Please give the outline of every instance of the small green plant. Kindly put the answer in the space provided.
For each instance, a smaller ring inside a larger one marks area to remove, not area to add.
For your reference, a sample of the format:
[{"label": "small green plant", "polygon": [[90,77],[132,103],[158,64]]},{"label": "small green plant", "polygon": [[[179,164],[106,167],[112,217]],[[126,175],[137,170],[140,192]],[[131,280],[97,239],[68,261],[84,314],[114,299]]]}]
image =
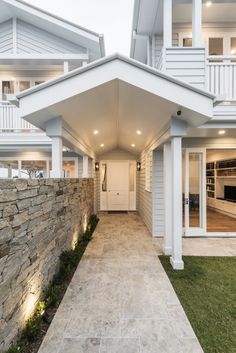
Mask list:
[{"label": "small green plant", "polygon": [[18,343],[17,345],[13,345],[8,349],[6,353],[20,353],[22,352],[22,348]]},{"label": "small green plant", "polygon": [[57,306],[62,294],[65,290],[66,286],[63,282],[63,284],[52,284],[49,288],[46,294],[46,306],[49,307],[55,307]]}]

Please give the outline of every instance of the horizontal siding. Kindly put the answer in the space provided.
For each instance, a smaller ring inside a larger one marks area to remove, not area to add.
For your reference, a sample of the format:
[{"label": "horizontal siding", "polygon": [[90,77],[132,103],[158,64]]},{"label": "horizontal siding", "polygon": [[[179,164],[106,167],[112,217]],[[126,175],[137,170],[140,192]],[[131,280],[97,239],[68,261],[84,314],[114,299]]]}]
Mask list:
[{"label": "horizontal siding", "polygon": [[196,87],[204,89],[205,87],[206,74],[205,55],[205,49],[187,48],[167,48],[166,51],[166,62],[165,64],[166,72],[176,78],[192,85]]},{"label": "horizontal siding", "polygon": [[[152,233],[152,192],[149,192],[145,190],[145,172],[146,174],[145,168],[146,162],[145,164],[146,154],[144,150],[141,154],[140,158],[141,164],[141,171],[137,173],[137,209],[144,222],[151,233]],[[151,159],[151,180],[152,178],[152,157]],[[152,184],[152,179],[151,182]]]},{"label": "horizontal siding", "polygon": [[0,53],[13,53],[13,30],[12,21],[10,20],[2,23],[0,23]]},{"label": "horizontal siding", "polygon": [[153,236],[164,236],[165,229],[164,206],[164,179],[163,156],[163,150],[153,151],[153,167],[152,171],[153,175],[152,177],[153,199]]},{"label": "horizontal siding", "polygon": [[85,53],[86,49],[73,43],[41,29],[26,22],[22,21],[18,19],[17,22],[17,53],[40,53],[42,54],[51,53],[55,54],[60,53]]}]

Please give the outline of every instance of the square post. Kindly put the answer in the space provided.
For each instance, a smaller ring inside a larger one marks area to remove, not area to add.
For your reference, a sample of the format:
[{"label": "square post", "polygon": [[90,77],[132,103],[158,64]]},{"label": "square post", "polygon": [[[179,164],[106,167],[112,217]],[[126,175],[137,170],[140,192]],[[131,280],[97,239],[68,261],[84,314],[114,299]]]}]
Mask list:
[{"label": "square post", "polygon": [[54,178],[63,178],[62,167],[63,151],[62,138],[59,136],[55,137],[51,137],[52,141],[52,175],[50,175]]},{"label": "square post", "polygon": [[192,46],[195,47],[201,47],[202,45],[202,0],[192,0]]},{"label": "square post", "polygon": [[180,270],[184,269],[184,264],[182,258],[182,137],[172,137],[171,142],[172,181],[172,255],[170,260],[171,264],[174,269]]},{"label": "square post", "polygon": [[89,178],[89,159],[87,155],[84,155],[83,158],[83,167],[82,178]]},{"label": "square post", "polygon": [[163,149],[164,155],[164,207],[165,211],[164,215],[165,221],[165,233],[164,238],[163,251],[165,255],[171,255],[172,253],[172,221],[171,223],[172,217],[172,174],[171,151],[171,143],[167,141],[164,145]]},{"label": "square post", "polygon": [[168,47],[172,47],[172,0],[165,0],[163,3],[163,45],[165,48]]}]

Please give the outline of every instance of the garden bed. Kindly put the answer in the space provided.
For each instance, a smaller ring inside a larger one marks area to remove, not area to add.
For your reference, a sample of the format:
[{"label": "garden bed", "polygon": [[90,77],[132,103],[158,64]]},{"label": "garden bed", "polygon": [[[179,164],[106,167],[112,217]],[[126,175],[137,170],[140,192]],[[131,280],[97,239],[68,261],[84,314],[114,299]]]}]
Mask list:
[{"label": "garden bed", "polygon": [[70,283],[76,269],[84,253],[99,220],[94,214],[90,219],[88,227],[84,234],[79,237],[74,249],[62,253],[60,257],[59,270],[50,286],[44,292],[44,300],[39,302],[35,313],[28,321],[24,330],[20,335],[18,342],[10,347],[6,353],[37,353],[45,335],[56,312]]}]

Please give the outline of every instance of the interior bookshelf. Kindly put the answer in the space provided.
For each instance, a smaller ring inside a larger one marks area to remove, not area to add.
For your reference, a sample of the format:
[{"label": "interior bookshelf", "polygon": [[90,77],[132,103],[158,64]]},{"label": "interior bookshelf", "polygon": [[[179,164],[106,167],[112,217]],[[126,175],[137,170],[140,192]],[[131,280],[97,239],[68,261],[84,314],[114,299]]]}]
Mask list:
[{"label": "interior bookshelf", "polygon": [[[224,197],[223,193],[224,185],[227,184],[227,179],[230,184],[231,185],[235,185],[236,187],[236,159],[230,159],[226,160],[223,160],[211,162],[206,163],[206,185],[207,197],[212,198],[216,198],[223,199]],[[235,182],[234,184],[234,180],[235,178]]]}]

